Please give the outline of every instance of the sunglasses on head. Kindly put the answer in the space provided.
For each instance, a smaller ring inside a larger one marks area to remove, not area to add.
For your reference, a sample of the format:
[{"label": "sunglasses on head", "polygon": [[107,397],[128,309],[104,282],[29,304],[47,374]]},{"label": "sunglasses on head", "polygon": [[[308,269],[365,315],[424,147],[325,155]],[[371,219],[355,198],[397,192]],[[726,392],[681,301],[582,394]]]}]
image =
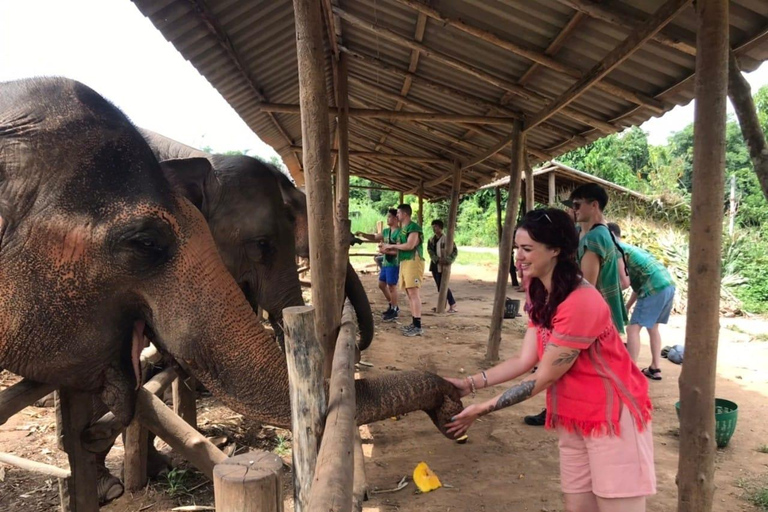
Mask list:
[{"label": "sunglasses on head", "polygon": [[535,221],[539,221],[545,218],[550,223],[552,223],[552,221],[548,214],[547,214],[546,210],[535,210],[529,213],[531,220]]}]

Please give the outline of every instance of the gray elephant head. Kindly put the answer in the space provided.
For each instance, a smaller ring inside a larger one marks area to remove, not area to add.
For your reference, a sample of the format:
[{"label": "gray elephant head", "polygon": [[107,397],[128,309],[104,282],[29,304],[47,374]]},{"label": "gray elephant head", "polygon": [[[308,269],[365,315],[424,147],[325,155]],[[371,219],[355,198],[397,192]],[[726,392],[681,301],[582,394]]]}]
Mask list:
[{"label": "gray elephant head", "polygon": [[[308,226],[306,197],[279,169],[256,158],[234,155],[213,155],[200,151],[148,130],[141,131],[159,160],[178,163],[180,169],[185,169],[182,162],[188,158],[205,157],[212,163],[212,169],[206,173],[183,171],[173,178],[185,190],[187,195],[200,209],[208,222],[222,259],[253,307],[260,306],[268,312],[276,333],[281,334],[282,309],[303,304],[295,261],[296,256],[309,258]],[[362,350],[368,347],[373,337],[373,320],[369,302],[363,286],[353,268],[348,264],[345,290],[356,311],[361,334],[359,346]],[[328,219],[329,236],[333,236],[333,219]]]}]

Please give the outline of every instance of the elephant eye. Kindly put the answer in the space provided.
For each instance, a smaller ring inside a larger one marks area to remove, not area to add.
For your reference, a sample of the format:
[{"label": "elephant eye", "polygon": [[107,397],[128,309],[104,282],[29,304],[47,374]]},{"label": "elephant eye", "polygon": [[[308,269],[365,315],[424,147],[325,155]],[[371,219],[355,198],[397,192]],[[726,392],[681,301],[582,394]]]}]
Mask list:
[{"label": "elephant eye", "polygon": [[273,250],[272,243],[268,238],[261,237],[246,241],[244,245],[246,253],[251,260],[258,261],[272,254]]},{"label": "elephant eye", "polygon": [[128,227],[118,235],[115,247],[115,253],[119,261],[126,267],[136,270],[145,271],[160,266],[171,258],[174,245],[174,237],[166,224],[151,222],[136,223]]}]

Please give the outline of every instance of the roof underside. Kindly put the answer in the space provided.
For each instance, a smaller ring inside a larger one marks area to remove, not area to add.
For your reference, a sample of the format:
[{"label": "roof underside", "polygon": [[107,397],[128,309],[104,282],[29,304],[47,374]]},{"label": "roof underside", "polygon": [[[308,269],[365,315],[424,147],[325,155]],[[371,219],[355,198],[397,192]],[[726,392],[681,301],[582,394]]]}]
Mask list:
[{"label": "roof underside", "polygon": [[[691,3],[680,0],[446,0],[424,3],[413,0],[321,0],[325,16],[326,77],[329,104],[336,105],[334,72],[340,52],[349,54],[349,108],[487,117],[486,122],[472,124],[441,120],[399,120],[352,116],[350,120],[351,173],[402,191],[414,190],[422,180],[427,198],[448,195],[453,161],[470,162],[509,137],[511,116],[523,117],[527,123],[558,100],[584,76],[619,52],[628,56],[601,79],[585,83],[584,92],[535,127],[526,130],[529,163],[533,165],[663,113],[693,99],[695,59],[696,17]],[[279,153],[297,183],[302,184],[300,115],[278,112],[267,104],[299,105],[299,92],[293,7],[291,0],[133,0],[141,11],[200,73],[217,89],[256,134]],[[730,41],[743,71],[755,70],[768,56],[768,3],[764,0],[734,0],[730,2]],[[462,177],[462,192],[474,190],[510,172],[510,145],[466,170]],[[623,41],[649,29],[655,12],[657,20],[669,20],[657,34],[634,48]],[[429,160],[397,159],[395,155]]]}]

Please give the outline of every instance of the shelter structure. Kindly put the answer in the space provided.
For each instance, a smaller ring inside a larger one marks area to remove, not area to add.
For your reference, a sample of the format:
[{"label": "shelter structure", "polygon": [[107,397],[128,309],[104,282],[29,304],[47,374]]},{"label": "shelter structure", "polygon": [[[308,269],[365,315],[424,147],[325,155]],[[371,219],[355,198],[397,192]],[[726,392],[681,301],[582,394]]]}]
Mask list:
[{"label": "shelter structure", "polygon": [[[498,278],[487,355],[490,360],[498,358],[501,319],[512,248],[512,223],[520,196],[521,178],[527,165],[545,161],[698,98],[695,130],[689,302],[688,311],[697,321],[688,323],[686,359],[681,386],[680,511],[706,511],[712,508],[714,453],[714,395],[722,210],[708,206],[723,199],[724,135],[729,54],[739,70],[752,71],[768,57],[768,2],[761,0],[697,0],[694,8],[692,0],[540,0],[456,1],[388,0],[132,0],[172,44],[210,81],[248,125],[280,154],[297,183],[306,185],[309,213],[316,329],[328,362],[340,317],[341,265],[348,251],[343,231],[348,224],[348,175],[354,174],[395,189],[428,198],[457,197],[509,173],[509,198],[501,246]],[[336,217],[336,238],[321,235],[322,223]],[[331,190],[331,169],[336,168],[336,205]],[[451,238],[456,215],[451,215],[447,231]]]}]

